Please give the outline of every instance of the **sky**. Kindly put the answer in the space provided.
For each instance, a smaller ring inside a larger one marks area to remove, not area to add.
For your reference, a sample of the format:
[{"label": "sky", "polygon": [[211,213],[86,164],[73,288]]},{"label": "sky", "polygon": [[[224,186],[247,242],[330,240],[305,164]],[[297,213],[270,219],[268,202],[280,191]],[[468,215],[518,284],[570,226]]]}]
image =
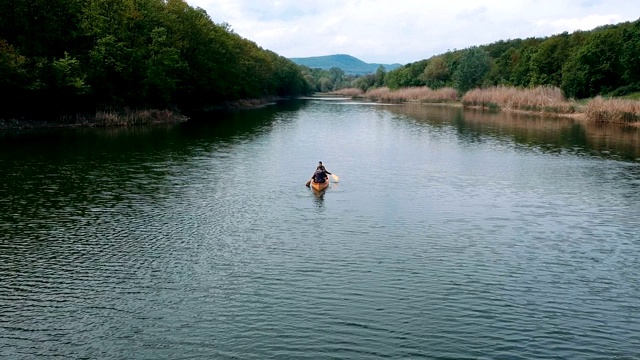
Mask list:
[{"label": "sky", "polygon": [[534,37],[546,37],[567,31],[590,30],[598,26],[640,19],[640,1],[634,0],[408,0],[186,0],[190,6],[203,8],[215,23],[228,23],[234,32],[264,48],[286,57],[306,57],[339,54],[348,54],[368,63],[390,64],[395,63],[405,64],[425,59],[451,50],[492,43],[501,40]]}]

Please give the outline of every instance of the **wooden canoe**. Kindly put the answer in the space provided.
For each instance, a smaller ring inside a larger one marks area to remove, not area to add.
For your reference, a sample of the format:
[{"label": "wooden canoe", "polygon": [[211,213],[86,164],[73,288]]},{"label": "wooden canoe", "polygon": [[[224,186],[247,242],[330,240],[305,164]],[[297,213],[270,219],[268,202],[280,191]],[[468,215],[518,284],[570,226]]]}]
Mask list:
[{"label": "wooden canoe", "polygon": [[318,191],[326,189],[329,185],[329,181],[330,182],[328,177],[326,177],[325,182],[321,183],[316,183],[316,182],[312,180],[310,184],[310,185],[313,189]]}]

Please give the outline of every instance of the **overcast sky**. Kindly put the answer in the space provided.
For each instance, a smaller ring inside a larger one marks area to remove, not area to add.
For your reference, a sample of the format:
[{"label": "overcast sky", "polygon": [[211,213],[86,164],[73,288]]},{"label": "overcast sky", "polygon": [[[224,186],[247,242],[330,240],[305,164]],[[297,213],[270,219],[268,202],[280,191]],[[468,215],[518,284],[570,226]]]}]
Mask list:
[{"label": "overcast sky", "polygon": [[337,54],[349,54],[369,63],[408,63],[424,59],[450,50],[491,43],[500,40],[533,37],[544,37],[568,31],[589,30],[597,26],[637,20],[640,16],[640,0],[423,0],[245,0],[187,0],[190,6],[204,8],[215,23],[229,23],[232,29],[241,36],[285,57],[304,57]]}]

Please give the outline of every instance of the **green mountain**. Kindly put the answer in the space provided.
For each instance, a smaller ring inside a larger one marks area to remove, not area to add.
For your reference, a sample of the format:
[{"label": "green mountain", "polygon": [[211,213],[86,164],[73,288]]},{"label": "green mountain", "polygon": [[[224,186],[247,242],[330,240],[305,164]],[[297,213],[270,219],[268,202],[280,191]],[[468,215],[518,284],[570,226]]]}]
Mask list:
[{"label": "green mountain", "polygon": [[335,67],[342,69],[346,74],[353,75],[363,75],[373,73],[375,73],[379,66],[382,65],[385,69],[385,71],[390,71],[402,66],[401,64],[386,64],[366,63],[363,61],[352,56],[344,54],[337,54],[335,55],[320,56],[314,57],[290,58],[294,63],[312,68],[318,68],[326,70]]}]

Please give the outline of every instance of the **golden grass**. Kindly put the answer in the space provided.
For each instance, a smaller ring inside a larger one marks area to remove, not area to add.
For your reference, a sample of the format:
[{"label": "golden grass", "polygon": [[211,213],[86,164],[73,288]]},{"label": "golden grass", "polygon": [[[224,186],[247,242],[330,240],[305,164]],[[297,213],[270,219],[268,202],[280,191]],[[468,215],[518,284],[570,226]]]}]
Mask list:
[{"label": "golden grass", "polygon": [[364,93],[364,91],[358,88],[344,88],[346,89],[342,89],[330,92],[327,94],[333,95],[337,95],[349,97],[362,97]]},{"label": "golden grass", "polygon": [[451,88],[442,88],[435,90],[429,88],[429,87],[424,86],[422,87],[409,87],[396,90],[391,90],[387,87],[376,88],[368,91],[365,93],[365,97],[373,101],[392,102],[415,102],[432,103],[453,102],[458,100],[458,98],[456,90]]},{"label": "golden grass", "polygon": [[97,111],[94,116],[80,114],[63,116],[57,122],[72,125],[81,125],[102,127],[103,126],[127,126],[142,125],[158,123],[164,123],[185,122],[188,118],[169,110],[132,110],[127,108],[121,111],[111,110]]},{"label": "golden grass", "polygon": [[[497,86],[489,88],[469,90],[461,99],[463,106],[475,106],[493,109],[515,110],[520,111],[559,114],[576,118],[582,118],[590,121],[601,122],[622,123],[627,124],[631,123],[640,124],[640,100],[626,99],[604,99],[599,96],[588,101],[578,102],[566,99],[560,88],[548,86],[540,86],[526,89],[503,86]],[[410,87],[397,90],[390,90],[387,86],[370,90],[364,93],[359,89],[352,88],[339,90],[330,94],[357,97],[364,97],[373,101],[388,102],[394,103],[401,102],[438,103],[447,102],[454,102],[458,100],[456,90],[451,88],[445,88],[434,90],[427,87]]]},{"label": "golden grass", "polygon": [[462,97],[462,103],[466,106],[478,106],[487,107],[493,109],[520,110],[567,114],[574,113],[578,110],[578,105],[576,102],[567,100],[560,89],[556,87],[546,86],[539,86],[534,88],[522,89],[512,87],[500,86],[495,87],[470,90]]},{"label": "golden grass", "polygon": [[585,114],[588,120],[600,122],[631,123],[640,122],[640,101],[628,99],[603,99],[600,95],[587,103]]}]

